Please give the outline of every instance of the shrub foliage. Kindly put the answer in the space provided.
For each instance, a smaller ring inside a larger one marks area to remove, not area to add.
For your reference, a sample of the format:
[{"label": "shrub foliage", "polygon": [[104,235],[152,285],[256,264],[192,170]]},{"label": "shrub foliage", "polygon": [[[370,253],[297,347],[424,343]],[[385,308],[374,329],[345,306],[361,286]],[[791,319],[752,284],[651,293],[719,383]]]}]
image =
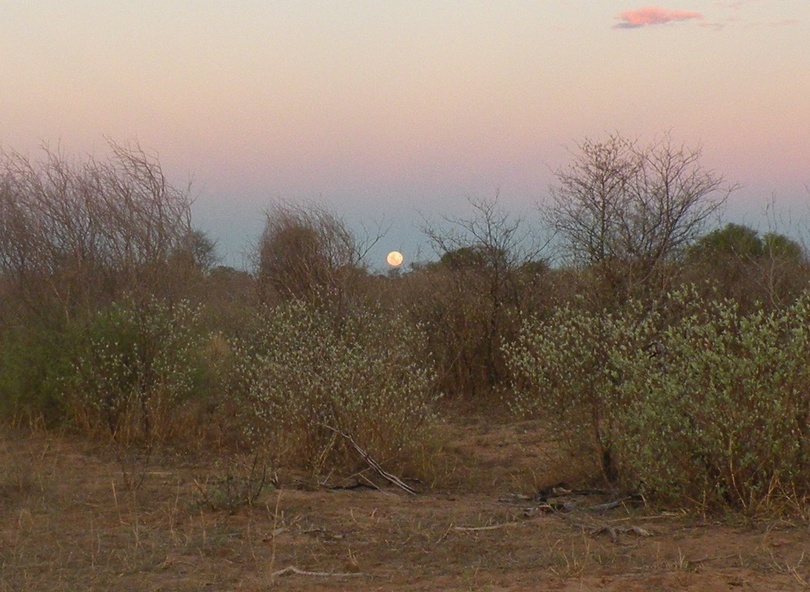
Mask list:
[{"label": "shrub foliage", "polygon": [[281,460],[299,460],[318,473],[324,468],[357,465],[357,453],[349,448],[337,432],[348,435],[376,459],[402,466],[424,446],[431,418],[429,403],[435,398],[433,374],[424,353],[424,335],[397,315],[369,310],[340,318],[319,307],[295,301],[264,310],[252,335],[234,341],[232,396],[239,401],[246,435],[253,446],[272,446]]},{"label": "shrub foliage", "polygon": [[517,415],[544,415],[553,420],[561,435],[594,453],[607,478],[640,489],[662,501],[691,501],[707,506],[755,510],[778,493],[793,495],[810,491],[808,456],[810,444],[810,293],[779,311],[742,314],[732,300],[705,301],[690,289],[675,293],[647,308],[634,304],[618,315],[596,315],[569,307],[559,309],[548,321],[527,321],[518,341],[507,350],[518,389],[510,404]]},{"label": "shrub foliage", "polygon": [[140,304],[130,301],[117,303],[96,315],[79,333],[74,350],[76,360],[72,372],[64,379],[65,391],[77,421],[91,432],[102,430],[117,439],[164,439],[177,427],[176,412],[180,405],[190,399],[195,393],[201,366],[198,355],[200,344],[198,324],[199,309],[183,302],[171,306],[159,299]]}]

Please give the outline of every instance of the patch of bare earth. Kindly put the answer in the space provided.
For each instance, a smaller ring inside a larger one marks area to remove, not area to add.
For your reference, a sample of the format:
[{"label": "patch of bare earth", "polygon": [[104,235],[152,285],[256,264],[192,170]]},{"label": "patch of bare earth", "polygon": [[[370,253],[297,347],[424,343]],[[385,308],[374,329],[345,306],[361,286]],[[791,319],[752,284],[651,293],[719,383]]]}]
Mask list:
[{"label": "patch of bare earth", "polygon": [[[66,437],[6,435],[0,442],[0,590],[464,590],[749,590],[772,591],[807,590],[810,583],[810,530],[807,523],[785,520],[743,525],[708,521],[688,514],[652,512],[632,505],[632,500],[606,507],[609,497],[559,489],[532,496],[558,474],[540,469],[550,456],[538,426],[529,423],[501,424],[470,420],[448,427],[450,442],[447,461],[449,489],[410,495],[395,487],[303,490],[291,482],[278,489],[268,487],[253,504],[232,511],[212,510],[201,503],[201,485],[217,475],[210,458],[152,457],[149,462],[122,464],[106,451]],[[144,481],[136,490],[124,487],[138,472]]]}]

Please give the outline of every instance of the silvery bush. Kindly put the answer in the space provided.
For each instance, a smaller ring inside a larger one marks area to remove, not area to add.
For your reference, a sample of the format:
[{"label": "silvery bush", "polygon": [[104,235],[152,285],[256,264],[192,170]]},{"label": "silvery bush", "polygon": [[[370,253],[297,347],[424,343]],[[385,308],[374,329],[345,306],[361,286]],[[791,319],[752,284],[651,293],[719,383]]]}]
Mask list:
[{"label": "silvery bush", "polygon": [[733,300],[701,301],[690,290],[673,295],[672,302],[685,313],[661,332],[662,358],[652,365],[637,354],[624,360],[627,373],[621,389],[637,403],[623,415],[622,457],[626,472],[647,490],[668,501],[686,500],[703,505],[731,507],[754,511],[781,493],[794,498],[810,494],[810,297],[809,293],[784,309],[741,314]]},{"label": "silvery bush", "polygon": [[547,321],[527,320],[518,339],[507,351],[516,389],[510,405],[517,415],[546,417],[563,441],[578,443],[585,454],[600,455],[595,461],[611,479],[665,501],[754,510],[780,495],[799,500],[810,492],[810,293],[783,309],[742,314],[732,300],[704,300],[689,287],[645,306],[634,303],[616,316],[568,307],[557,310]]},{"label": "silvery bush", "polygon": [[558,307],[547,319],[530,319],[525,322],[515,342],[505,347],[508,363],[516,387],[507,402],[518,417],[547,417],[549,429],[559,444],[586,464],[598,467],[605,479],[612,482],[616,476],[617,437],[622,429],[620,421],[621,409],[631,404],[623,387],[626,371],[624,359],[636,351],[648,351],[655,331],[655,315],[646,315],[639,305],[630,305],[626,313],[618,315],[591,311],[576,302]]},{"label": "silvery bush", "polygon": [[432,417],[430,403],[435,398],[434,379],[421,330],[395,312],[368,310],[337,316],[315,305],[294,301],[264,310],[250,335],[233,341],[234,366],[230,392],[240,403],[241,423],[252,446],[272,446],[279,461],[301,462],[317,471],[341,465],[358,454],[348,446],[347,435],[376,459],[401,465],[420,453],[426,442]]}]

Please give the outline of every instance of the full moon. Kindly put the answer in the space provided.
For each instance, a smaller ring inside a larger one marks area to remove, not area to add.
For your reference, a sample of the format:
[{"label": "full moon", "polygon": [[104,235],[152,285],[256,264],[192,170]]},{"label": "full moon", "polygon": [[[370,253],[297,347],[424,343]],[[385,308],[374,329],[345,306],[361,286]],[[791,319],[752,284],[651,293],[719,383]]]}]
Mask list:
[{"label": "full moon", "polygon": [[393,251],[388,254],[386,259],[388,264],[392,267],[399,267],[402,263],[404,259],[402,254],[398,251]]}]

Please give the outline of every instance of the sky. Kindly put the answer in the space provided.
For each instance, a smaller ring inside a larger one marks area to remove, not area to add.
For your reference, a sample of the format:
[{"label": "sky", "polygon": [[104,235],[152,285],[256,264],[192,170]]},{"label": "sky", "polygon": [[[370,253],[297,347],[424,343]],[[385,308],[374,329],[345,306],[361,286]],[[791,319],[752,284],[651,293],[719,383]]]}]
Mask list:
[{"label": "sky", "polygon": [[276,200],[317,202],[339,213],[354,230],[388,228],[369,262],[382,268],[386,251],[398,248],[408,260],[430,257],[427,241],[418,229],[423,219],[469,215],[469,200],[498,198],[505,210],[533,219],[555,181],[554,172],[569,163],[578,143],[616,132],[647,144],[668,132],[675,142],[703,148],[701,163],[741,187],[730,198],[726,218],[761,227],[769,203],[790,220],[810,216],[810,8],[808,0],[678,0],[652,5],[632,0],[367,1],[73,0],[0,0],[0,146],[35,156],[43,143],[77,154],[105,154],[105,137],[123,143],[134,141],[158,157],[170,181],[183,188],[191,180],[195,224],[216,240],[227,264],[238,265],[262,230],[262,212]]}]

